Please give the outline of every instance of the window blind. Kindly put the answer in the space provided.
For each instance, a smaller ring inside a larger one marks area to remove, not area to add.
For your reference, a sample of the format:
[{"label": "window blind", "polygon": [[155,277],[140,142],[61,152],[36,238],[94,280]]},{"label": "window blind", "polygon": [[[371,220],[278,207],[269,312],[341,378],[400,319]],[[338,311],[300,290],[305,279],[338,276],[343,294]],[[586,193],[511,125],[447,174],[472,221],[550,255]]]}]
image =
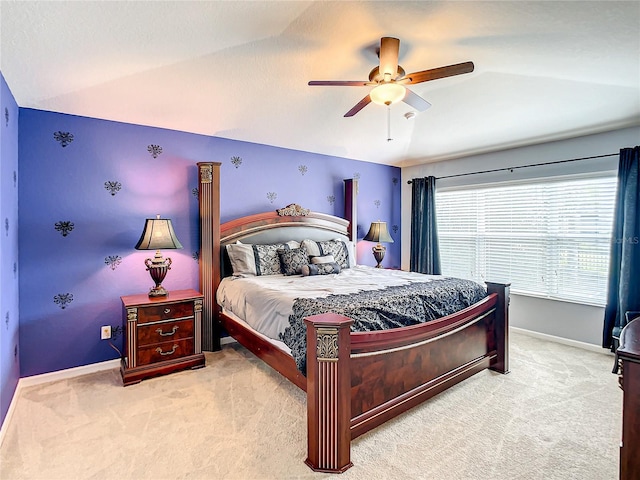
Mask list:
[{"label": "window blind", "polygon": [[438,191],[436,195],[436,209],[441,260],[443,274],[480,281],[510,282],[514,293],[538,296],[554,299],[601,305],[605,305],[610,246],[617,179],[613,173],[595,177],[557,178],[531,182]]}]

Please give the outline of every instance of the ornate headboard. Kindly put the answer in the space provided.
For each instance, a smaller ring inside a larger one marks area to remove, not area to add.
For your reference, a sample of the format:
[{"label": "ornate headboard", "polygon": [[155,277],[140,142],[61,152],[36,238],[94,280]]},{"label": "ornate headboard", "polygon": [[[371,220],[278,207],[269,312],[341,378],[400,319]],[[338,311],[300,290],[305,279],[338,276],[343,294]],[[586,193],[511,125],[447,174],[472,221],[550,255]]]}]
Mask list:
[{"label": "ornate headboard", "polygon": [[222,224],[220,228],[221,262],[221,279],[231,274],[229,261],[224,246],[237,241],[248,244],[267,244],[282,243],[292,240],[301,241],[305,239],[310,239],[320,241],[340,238],[349,241],[349,221],[335,216],[311,211],[296,204],[292,204],[280,209],[239,218]]}]

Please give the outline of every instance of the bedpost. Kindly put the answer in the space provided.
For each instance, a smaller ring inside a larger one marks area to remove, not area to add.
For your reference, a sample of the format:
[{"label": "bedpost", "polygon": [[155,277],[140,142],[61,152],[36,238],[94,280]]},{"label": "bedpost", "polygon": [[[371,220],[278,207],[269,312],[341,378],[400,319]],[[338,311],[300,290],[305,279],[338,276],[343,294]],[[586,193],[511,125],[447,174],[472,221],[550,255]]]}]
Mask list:
[{"label": "bedpost", "polygon": [[357,242],[357,206],[358,184],[358,179],[344,179],[344,204],[345,208],[344,214],[344,218],[349,221],[349,236],[351,241]]},{"label": "bedpost", "polygon": [[215,293],[220,282],[220,209],[219,205],[220,189],[220,169],[221,163],[213,162],[198,162],[199,192],[198,190],[200,239],[199,268],[200,290],[204,297],[202,317],[202,349],[209,351],[220,350],[220,334],[218,314],[218,309],[215,299]]},{"label": "bedpost", "polygon": [[509,318],[510,284],[505,284],[489,282],[485,282],[487,286],[487,291],[489,294],[496,293],[498,296],[498,303],[496,304],[495,323],[494,333],[497,353],[497,357],[492,360],[489,368],[504,374],[509,373]]},{"label": "bedpost", "polygon": [[307,329],[307,414],[308,436],[308,456],[305,463],[315,471],[334,473],[342,473],[353,465],[350,460],[351,383],[350,364],[350,327],[354,320],[336,314],[328,313],[309,317],[304,319]]}]

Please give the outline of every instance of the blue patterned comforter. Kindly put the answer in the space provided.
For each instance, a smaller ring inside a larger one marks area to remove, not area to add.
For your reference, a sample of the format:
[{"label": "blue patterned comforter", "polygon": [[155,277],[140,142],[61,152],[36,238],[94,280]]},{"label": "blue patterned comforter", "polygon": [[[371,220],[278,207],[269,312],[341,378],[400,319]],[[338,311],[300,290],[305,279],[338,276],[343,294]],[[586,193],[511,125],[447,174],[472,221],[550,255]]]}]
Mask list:
[{"label": "blue patterned comforter", "polygon": [[293,313],[289,318],[289,325],[279,337],[291,350],[298,368],[302,373],[306,373],[306,326],[303,319],[308,316],[330,312],[346,316],[354,320],[351,328],[351,332],[375,331],[418,324],[446,316],[461,310],[485,298],[487,294],[483,286],[473,281],[454,278],[443,278],[424,283],[412,283],[407,285],[387,287],[381,290],[363,291],[348,295],[332,295],[322,298],[299,298],[294,301]]}]

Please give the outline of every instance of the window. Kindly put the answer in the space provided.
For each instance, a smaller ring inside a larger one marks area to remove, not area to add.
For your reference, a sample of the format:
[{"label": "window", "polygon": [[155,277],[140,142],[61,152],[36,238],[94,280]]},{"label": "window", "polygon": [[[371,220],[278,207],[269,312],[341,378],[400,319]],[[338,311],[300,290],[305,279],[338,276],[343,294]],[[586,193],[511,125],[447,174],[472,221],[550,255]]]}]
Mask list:
[{"label": "window", "polygon": [[436,205],[442,272],[447,275],[483,281],[510,282],[513,293],[599,305],[605,305],[610,243],[617,180],[614,174],[595,177],[565,177],[517,183],[437,191]]}]

